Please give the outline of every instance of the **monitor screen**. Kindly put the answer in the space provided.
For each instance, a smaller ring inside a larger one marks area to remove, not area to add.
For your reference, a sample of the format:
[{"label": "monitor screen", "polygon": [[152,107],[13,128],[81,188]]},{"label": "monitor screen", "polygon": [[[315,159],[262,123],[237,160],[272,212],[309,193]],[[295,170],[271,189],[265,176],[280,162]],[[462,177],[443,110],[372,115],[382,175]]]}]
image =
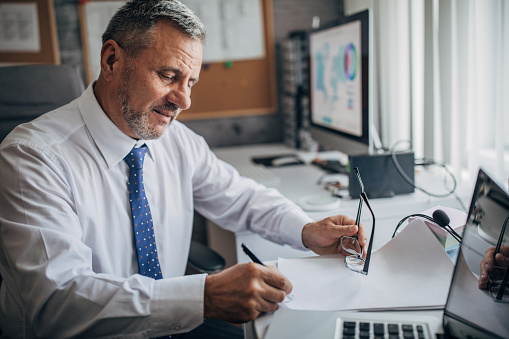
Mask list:
[{"label": "monitor screen", "polygon": [[368,104],[369,84],[368,80],[369,28],[369,11],[364,11],[342,19],[313,31],[309,35],[310,81],[311,112],[310,117],[310,130],[312,135],[324,148],[338,150],[348,154],[366,153],[369,149],[370,140],[369,131],[369,113]]}]

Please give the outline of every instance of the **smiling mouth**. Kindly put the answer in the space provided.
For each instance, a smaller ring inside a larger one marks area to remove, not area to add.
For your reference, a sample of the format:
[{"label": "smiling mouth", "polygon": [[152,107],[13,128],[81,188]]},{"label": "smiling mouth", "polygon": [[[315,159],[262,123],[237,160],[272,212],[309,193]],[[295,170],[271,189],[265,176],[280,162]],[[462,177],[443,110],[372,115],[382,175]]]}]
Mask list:
[{"label": "smiling mouth", "polygon": [[171,113],[166,113],[162,111],[155,109],[154,110],[155,112],[166,117],[172,118],[176,115]]}]

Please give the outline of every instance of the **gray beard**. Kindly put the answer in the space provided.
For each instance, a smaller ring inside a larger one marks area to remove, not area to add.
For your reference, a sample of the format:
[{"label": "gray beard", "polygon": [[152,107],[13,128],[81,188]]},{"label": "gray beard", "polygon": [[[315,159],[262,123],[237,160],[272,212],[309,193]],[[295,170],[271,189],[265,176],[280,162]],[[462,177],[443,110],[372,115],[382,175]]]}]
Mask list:
[{"label": "gray beard", "polygon": [[126,122],[129,127],[139,138],[147,140],[157,139],[161,137],[164,133],[165,129],[161,132],[155,129],[150,127],[148,117],[151,112],[138,112],[132,109],[127,101],[128,97],[127,96],[122,99],[122,114]]}]

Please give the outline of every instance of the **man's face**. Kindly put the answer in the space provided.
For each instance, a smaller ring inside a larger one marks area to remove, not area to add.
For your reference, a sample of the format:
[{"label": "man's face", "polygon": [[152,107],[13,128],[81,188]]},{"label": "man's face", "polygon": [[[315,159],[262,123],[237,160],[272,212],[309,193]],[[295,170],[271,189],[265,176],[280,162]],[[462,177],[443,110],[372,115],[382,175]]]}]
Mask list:
[{"label": "man's face", "polygon": [[125,124],[121,129],[130,136],[137,139],[155,139],[161,137],[166,129],[176,118],[181,111],[189,108],[191,103],[191,88],[198,80],[202,59],[202,42],[191,39],[165,21],[161,21],[153,28],[156,38],[153,46],[142,51],[138,56],[128,59],[118,85],[117,94]]}]

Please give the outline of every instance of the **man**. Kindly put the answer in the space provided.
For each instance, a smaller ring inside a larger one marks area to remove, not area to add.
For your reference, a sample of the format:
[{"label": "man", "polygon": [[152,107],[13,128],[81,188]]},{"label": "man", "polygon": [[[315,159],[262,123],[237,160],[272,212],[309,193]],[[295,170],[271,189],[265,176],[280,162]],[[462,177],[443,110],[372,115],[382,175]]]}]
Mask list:
[{"label": "man", "polygon": [[[324,254],[341,252],[340,236],[359,234],[360,243],[365,245],[365,230],[354,225],[354,220],[339,215],[315,223],[300,209],[277,192],[240,177],[232,167],[216,158],[203,139],[175,120],[181,111],[190,107],[191,88],[198,82],[202,59],[202,47],[205,31],[199,19],[186,7],[176,0],[138,0],[128,3],[115,14],[103,36],[100,77],[78,99],[27,124],[17,127],[0,146],[0,271],[3,281],[0,291],[0,328],[7,337],[116,337],[148,338],[191,331],[209,318],[238,323],[255,319],[260,313],[273,311],[292,289],[291,282],[275,269],[255,264],[238,264],[218,274],[183,276],[189,247],[194,209],[223,227],[233,231],[249,229],[271,240]],[[142,165],[130,165],[141,152],[146,152]],[[138,229],[139,218],[149,224]],[[150,203],[135,205],[140,197]],[[138,216],[137,207],[145,211]],[[146,245],[138,245],[138,241],[147,241]]]}]

